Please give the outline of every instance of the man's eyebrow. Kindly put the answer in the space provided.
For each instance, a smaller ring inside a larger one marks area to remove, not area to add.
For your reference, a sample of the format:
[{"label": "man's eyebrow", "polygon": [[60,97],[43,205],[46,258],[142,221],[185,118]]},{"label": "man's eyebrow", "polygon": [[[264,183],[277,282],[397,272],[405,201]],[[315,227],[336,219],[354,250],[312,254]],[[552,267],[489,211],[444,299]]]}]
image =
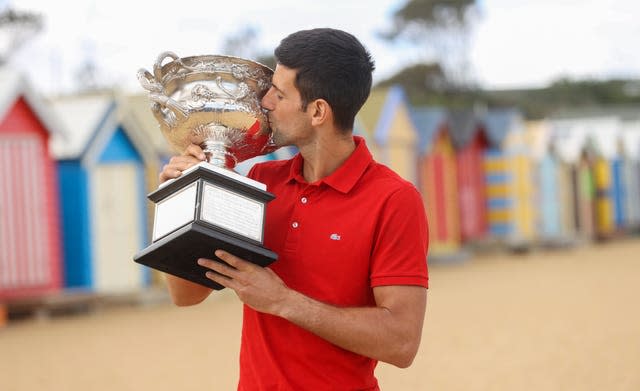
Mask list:
[{"label": "man's eyebrow", "polygon": [[279,88],[276,84],[272,82],[273,83],[271,83],[273,87],[281,93],[284,93],[281,88]]}]

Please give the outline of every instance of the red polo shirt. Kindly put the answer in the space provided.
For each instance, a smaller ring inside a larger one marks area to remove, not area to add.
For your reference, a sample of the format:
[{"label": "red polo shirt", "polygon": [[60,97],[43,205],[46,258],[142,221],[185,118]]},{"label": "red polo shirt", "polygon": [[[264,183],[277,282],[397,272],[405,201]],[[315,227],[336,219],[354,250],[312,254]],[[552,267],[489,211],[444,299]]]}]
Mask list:
[{"label": "red polo shirt", "polygon": [[[271,267],[289,287],[317,300],[339,306],[375,306],[372,287],[388,285],[409,285],[428,286],[426,255],[428,244],[427,225],[422,200],[416,188],[386,167],[374,161],[362,138],[354,137],[356,149],[343,165],[331,175],[314,183],[306,183],[302,174],[303,159],[299,154],[290,160],[259,163],[252,168],[249,177],[266,184],[268,190],[277,196],[267,207],[265,235],[265,246],[278,254],[279,258]],[[281,318],[257,312],[245,305],[240,360],[240,375],[239,390],[378,390],[377,381],[373,373],[377,361],[340,348]]]}]

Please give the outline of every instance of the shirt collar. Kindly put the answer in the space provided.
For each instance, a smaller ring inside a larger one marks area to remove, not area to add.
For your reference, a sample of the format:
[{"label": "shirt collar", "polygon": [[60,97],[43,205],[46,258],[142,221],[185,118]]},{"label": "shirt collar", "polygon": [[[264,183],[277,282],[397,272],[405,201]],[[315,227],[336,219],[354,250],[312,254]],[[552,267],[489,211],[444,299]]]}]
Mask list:
[{"label": "shirt collar", "polygon": [[[366,145],[365,140],[359,136],[353,136],[356,147],[354,151],[338,169],[330,175],[315,183],[319,184],[323,183],[345,194],[351,190],[364,173],[369,164],[373,161],[372,156]],[[299,152],[293,159],[289,176],[287,182],[296,181],[300,183],[306,183],[302,173],[303,163],[303,158]]]}]

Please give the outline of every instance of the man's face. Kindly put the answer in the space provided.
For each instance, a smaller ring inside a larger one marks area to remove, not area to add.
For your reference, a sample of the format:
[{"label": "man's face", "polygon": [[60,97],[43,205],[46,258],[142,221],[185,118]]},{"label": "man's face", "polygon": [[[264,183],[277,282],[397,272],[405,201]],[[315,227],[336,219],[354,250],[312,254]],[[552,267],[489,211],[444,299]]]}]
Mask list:
[{"label": "man's face", "polygon": [[276,67],[272,80],[272,86],[263,98],[261,104],[265,109],[269,110],[268,116],[273,134],[273,140],[277,146],[292,145],[299,146],[300,140],[310,135],[310,117],[307,111],[303,111],[301,97],[299,92],[295,85],[296,71],[279,64]]}]

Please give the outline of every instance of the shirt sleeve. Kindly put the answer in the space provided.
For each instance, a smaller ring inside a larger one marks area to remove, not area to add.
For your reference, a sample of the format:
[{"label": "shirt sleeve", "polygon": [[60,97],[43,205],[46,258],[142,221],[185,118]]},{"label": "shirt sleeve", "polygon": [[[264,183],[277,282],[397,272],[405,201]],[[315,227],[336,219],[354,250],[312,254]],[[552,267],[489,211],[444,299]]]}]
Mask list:
[{"label": "shirt sleeve", "polygon": [[428,231],[427,220],[422,200],[417,190],[412,186],[405,186],[390,195],[378,220],[375,235],[375,242],[372,253],[371,270],[370,274],[372,287],[391,285],[416,285],[428,288],[428,271],[427,262],[428,240]]}]

